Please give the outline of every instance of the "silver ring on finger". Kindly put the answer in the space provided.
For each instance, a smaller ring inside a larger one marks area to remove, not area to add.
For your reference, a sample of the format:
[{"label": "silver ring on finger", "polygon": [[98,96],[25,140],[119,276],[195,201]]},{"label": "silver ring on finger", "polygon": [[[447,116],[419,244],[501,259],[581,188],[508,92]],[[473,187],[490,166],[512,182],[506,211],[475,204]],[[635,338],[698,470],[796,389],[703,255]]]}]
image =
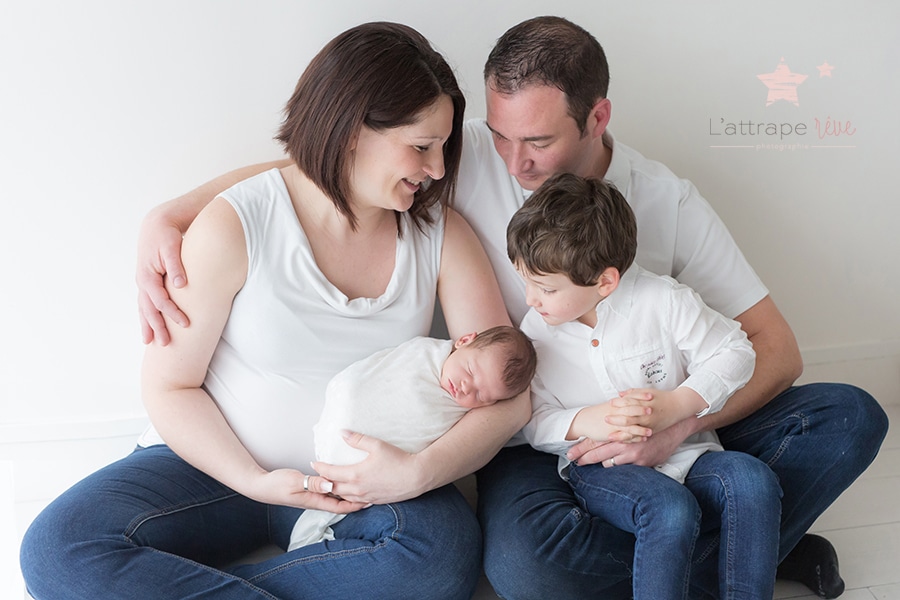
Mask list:
[{"label": "silver ring on finger", "polygon": [[309,491],[309,485],[310,475],[305,475],[303,481],[303,490],[305,491]]},{"label": "silver ring on finger", "polygon": [[611,467],[615,467],[616,465],[614,456],[610,458],[610,463]]}]

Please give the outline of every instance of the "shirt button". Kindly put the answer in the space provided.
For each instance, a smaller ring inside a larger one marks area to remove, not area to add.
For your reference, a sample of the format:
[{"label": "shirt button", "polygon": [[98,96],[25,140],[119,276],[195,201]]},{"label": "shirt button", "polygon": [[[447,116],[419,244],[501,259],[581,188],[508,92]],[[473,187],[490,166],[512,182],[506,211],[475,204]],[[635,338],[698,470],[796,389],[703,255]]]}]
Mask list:
[{"label": "shirt button", "polygon": [[599,340],[597,339],[592,339],[590,343],[591,343],[591,346],[596,347],[600,346],[599,345]]}]

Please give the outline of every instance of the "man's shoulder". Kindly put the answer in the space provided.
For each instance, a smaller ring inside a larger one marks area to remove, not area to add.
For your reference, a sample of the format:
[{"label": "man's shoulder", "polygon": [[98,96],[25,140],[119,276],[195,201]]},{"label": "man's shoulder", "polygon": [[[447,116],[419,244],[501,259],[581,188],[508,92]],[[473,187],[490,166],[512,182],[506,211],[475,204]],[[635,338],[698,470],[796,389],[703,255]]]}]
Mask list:
[{"label": "man's shoulder", "polygon": [[612,148],[612,157],[606,178],[628,197],[632,194],[645,194],[648,190],[653,190],[655,196],[664,198],[670,195],[666,191],[671,190],[680,195],[681,191],[685,185],[690,185],[687,181],[676,174],[662,162],[645,157],[642,153],[614,138],[610,135],[606,141]]}]

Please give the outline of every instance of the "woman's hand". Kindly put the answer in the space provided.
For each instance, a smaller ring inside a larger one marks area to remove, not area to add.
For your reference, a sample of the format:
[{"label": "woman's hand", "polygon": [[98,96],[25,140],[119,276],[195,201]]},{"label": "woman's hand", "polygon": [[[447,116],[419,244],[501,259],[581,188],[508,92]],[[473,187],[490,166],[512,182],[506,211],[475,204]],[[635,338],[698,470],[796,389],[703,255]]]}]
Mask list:
[{"label": "woman's hand", "polygon": [[[244,492],[247,496],[262,503],[297,507],[307,509],[317,509],[342,514],[356,511],[365,507],[367,503],[353,502],[339,498],[331,494],[333,487],[332,483],[323,477],[304,474],[293,469],[279,469],[269,472],[263,472],[249,482]],[[305,482],[308,489],[304,489]]]},{"label": "woman's hand", "polygon": [[333,483],[333,493],[343,499],[362,504],[384,504],[401,501],[416,497],[432,488],[420,472],[418,456],[404,451],[397,447],[372,437],[349,431],[344,437],[347,444],[370,454],[357,464],[340,466],[316,461],[311,465],[322,476]]}]

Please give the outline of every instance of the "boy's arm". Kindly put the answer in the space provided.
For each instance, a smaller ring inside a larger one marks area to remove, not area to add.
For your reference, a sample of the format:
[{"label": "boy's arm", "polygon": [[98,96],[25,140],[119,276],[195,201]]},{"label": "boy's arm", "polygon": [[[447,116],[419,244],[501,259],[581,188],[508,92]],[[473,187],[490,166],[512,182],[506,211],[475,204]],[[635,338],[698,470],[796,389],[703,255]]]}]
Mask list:
[{"label": "boy's arm", "polygon": [[[586,437],[598,441],[616,441],[627,443],[645,440],[652,432],[637,421],[642,420],[649,412],[645,405],[646,398],[642,396],[638,398],[626,397],[615,407],[609,402],[601,401],[593,405],[567,408],[550,392],[544,386],[538,375],[532,381],[532,418],[523,430],[524,435],[531,445],[541,451],[558,454],[568,449],[580,439]],[[619,422],[613,424],[611,415],[617,415]]]},{"label": "boy's arm", "polygon": [[[699,391],[710,403],[711,410],[701,418],[690,416],[662,430],[654,430],[654,435],[645,442],[626,447],[618,444],[595,444],[585,440],[569,451],[568,458],[584,464],[600,463],[614,457],[617,464],[632,463],[647,466],[658,464],[670,456],[685,439],[700,431],[706,431],[736,421],[757,409],[792,383],[794,371],[791,348],[796,349],[796,341],[771,299],[767,297],[737,318],[743,332],[732,332],[722,338],[720,350],[707,356],[693,357],[700,367],[695,367]],[[785,366],[777,365],[777,345],[784,343]],[[761,327],[762,321],[774,324],[770,329]],[[743,339],[744,332],[752,346]],[[691,386],[689,378],[684,384]],[[723,401],[733,393],[727,403]]]},{"label": "boy's arm", "polygon": [[203,208],[220,193],[242,180],[272,168],[286,166],[291,163],[286,159],[240,168],[220,176],[177,198],[155,207],[147,214],[142,222],[139,234],[136,279],[139,292],[138,297],[139,316],[144,344],[157,340],[162,345],[168,345],[170,337],[163,315],[167,316],[180,326],[186,327],[190,324],[187,317],[170,298],[163,281],[163,276],[168,275],[174,288],[182,288],[187,282],[181,258],[181,246],[183,234]]},{"label": "boy's arm", "polygon": [[789,325],[780,312],[771,297],[767,296],[758,303],[735,318],[747,334],[756,355],[755,368],[749,381],[730,398],[721,411],[704,416],[696,425],[696,431],[708,431],[731,424],[753,413],[792,385],[802,373],[803,365],[797,341]]}]

